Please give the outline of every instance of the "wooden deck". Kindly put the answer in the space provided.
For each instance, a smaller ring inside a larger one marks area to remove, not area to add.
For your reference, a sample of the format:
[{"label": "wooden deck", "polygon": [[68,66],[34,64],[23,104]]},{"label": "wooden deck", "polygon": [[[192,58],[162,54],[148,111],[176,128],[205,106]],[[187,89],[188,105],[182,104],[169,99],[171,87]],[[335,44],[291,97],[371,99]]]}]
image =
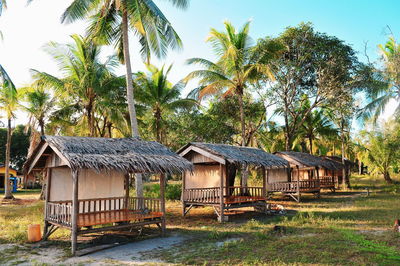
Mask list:
[{"label": "wooden deck", "polygon": [[260,201],[264,201],[267,199],[264,197],[258,196],[227,196],[229,197],[224,197],[224,203],[228,205],[233,204],[247,203]]},{"label": "wooden deck", "polygon": [[[124,222],[140,223],[146,221],[146,223],[154,220],[154,223],[158,223],[164,216],[160,206],[160,199],[132,198],[127,199],[123,197],[115,197],[117,198],[89,199],[79,200],[79,210],[77,220],[77,228]],[[71,201],[64,201],[60,202],[50,202],[47,204],[46,215],[46,221],[59,226],[70,228],[72,225],[72,208]]]},{"label": "wooden deck", "polygon": [[267,186],[267,191],[270,192],[294,193],[302,192],[303,193],[310,193],[319,192],[321,187],[320,185],[320,181],[318,180],[302,180],[300,181],[286,182],[268,183]]},{"label": "wooden deck", "polygon": [[228,217],[224,215],[225,210],[247,207],[252,207],[258,211],[265,212],[267,209],[265,188],[261,187],[247,187],[234,186],[230,187],[217,187],[184,189],[182,195],[182,213],[184,217],[187,214],[193,206],[213,206],[214,210],[216,213],[220,222],[227,221]]},{"label": "wooden deck", "polygon": [[105,224],[121,222],[140,222],[146,220],[150,220],[160,218],[163,216],[161,212],[151,212],[146,214],[140,213],[136,211],[124,210],[115,210],[111,211],[96,213],[87,213],[78,215],[78,227],[85,227]]},{"label": "wooden deck", "polygon": [[[249,187],[245,188],[241,187],[223,187],[224,194],[223,199],[224,205],[231,205],[264,201],[267,199],[263,193],[263,187]],[[207,205],[220,205],[220,199],[221,189],[218,187],[213,187],[211,188],[201,188],[185,189],[183,193],[182,200],[184,204]]]}]

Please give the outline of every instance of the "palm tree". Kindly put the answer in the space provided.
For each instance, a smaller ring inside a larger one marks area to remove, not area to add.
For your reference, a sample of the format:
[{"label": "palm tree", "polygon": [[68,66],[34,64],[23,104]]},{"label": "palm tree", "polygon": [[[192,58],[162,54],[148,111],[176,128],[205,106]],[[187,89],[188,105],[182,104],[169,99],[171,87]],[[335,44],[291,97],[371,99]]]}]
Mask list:
[{"label": "palm tree", "polygon": [[[384,68],[382,71],[373,69],[370,79],[373,86],[369,86],[366,94],[369,101],[369,103],[359,112],[365,121],[372,117],[374,122],[376,122],[377,118],[384,112],[385,108],[391,99],[400,100],[400,45],[392,35],[385,45],[379,45],[378,47],[381,53],[381,58]],[[395,109],[395,115],[400,116],[400,105],[399,103]]]},{"label": "palm tree", "polygon": [[24,99],[23,99],[26,103],[26,105],[22,105],[22,109],[28,113],[29,117],[29,124],[32,129],[38,127],[41,135],[45,135],[45,122],[52,110],[55,104],[55,100],[50,93],[43,88],[38,88],[33,86],[31,87],[22,89],[23,91]]},{"label": "palm tree", "polygon": [[181,91],[184,86],[184,82],[179,82],[173,86],[168,80],[168,75],[173,65],[164,70],[164,66],[159,69],[152,65],[148,64],[147,68],[150,74],[146,74],[142,72],[137,73],[134,80],[136,92],[136,99],[148,109],[152,113],[154,124],[153,128],[155,132],[156,140],[161,143],[165,143],[165,137],[162,131],[164,122],[164,114],[167,112],[172,112],[181,108],[192,108],[196,103],[196,101],[188,98],[184,99],[180,98]]},{"label": "palm tree", "polygon": [[116,76],[112,72],[113,68],[117,66],[118,62],[115,56],[109,57],[105,62],[101,62],[100,55],[101,49],[90,40],[76,35],[72,35],[74,42],[73,44],[63,45],[56,43],[51,43],[45,48],[48,52],[59,65],[60,69],[63,73],[63,77],[59,78],[51,75],[45,72],[41,72],[36,70],[32,70],[37,86],[47,88],[51,88],[55,91],[55,95],[62,100],[64,112],[82,111],[83,115],[78,123],[82,126],[82,132],[87,135],[92,137],[97,135],[95,124],[95,114],[97,99],[110,90],[114,89]]},{"label": "palm tree", "polygon": [[9,199],[13,198],[11,191],[9,171],[10,159],[11,141],[12,129],[11,125],[11,121],[15,116],[15,112],[18,106],[18,102],[17,91],[12,81],[2,66],[0,64],[0,111],[2,111],[6,114],[7,122],[7,141],[6,145],[5,168],[5,199]]},{"label": "palm tree", "polygon": [[206,41],[211,43],[214,52],[218,57],[218,61],[214,63],[206,59],[200,58],[192,58],[187,61],[188,64],[198,64],[204,67],[204,69],[193,71],[184,79],[187,82],[193,79],[199,79],[200,86],[197,90],[192,92],[193,94],[197,93],[199,99],[213,95],[221,95],[224,97],[232,95],[237,97],[239,106],[241,128],[242,146],[246,146],[246,139],[245,119],[243,101],[243,97],[247,88],[257,73],[263,73],[273,80],[273,76],[268,66],[255,61],[252,55],[252,41],[249,35],[250,22],[245,23],[243,27],[238,31],[235,28],[229,21],[224,22],[225,28],[224,33],[215,29],[211,29],[210,35]]},{"label": "palm tree", "polygon": [[[200,79],[199,83],[200,87],[191,93],[196,94],[200,100],[204,97],[214,95],[222,95],[222,97],[231,96],[237,97],[238,101],[241,127],[241,142],[242,146],[246,146],[246,128],[243,98],[246,91],[249,85],[257,76],[261,74],[273,80],[273,76],[268,65],[259,62],[260,58],[254,58],[252,41],[249,35],[250,22],[245,23],[243,27],[238,31],[235,28],[229,21],[224,21],[225,31],[219,31],[212,28],[209,36],[206,41],[211,43],[214,53],[218,58],[215,63],[203,58],[192,58],[187,61],[188,64],[198,64],[204,67],[204,69],[193,71],[184,79],[187,82],[193,79]],[[242,177],[242,186],[246,187],[248,172],[244,167]]]},{"label": "palm tree", "polygon": [[[95,38],[98,43],[109,44],[114,43],[118,50],[118,54],[121,61],[125,64],[126,72],[126,84],[128,108],[132,135],[134,137],[139,137],[139,132],[135,108],[129,45],[129,29],[133,30],[136,36],[138,36],[142,55],[149,64],[151,52],[155,54],[159,57],[165,56],[169,47],[173,48],[180,48],[182,43],[179,37],[165,16],[152,0],[74,0],[62,16],[62,22],[71,22],[89,17],[91,21],[89,28],[89,35]],[[140,174],[136,174],[135,183],[137,197],[143,197],[143,191],[142,178]],[[175,6],[183,9],[187,7],[189,0],[167,0]]]},{"label": "palm tree", "polygon": [[316,139],[320,138],[324,139],[338,134],[338,130],[334,126],[329,118],[325,115],[323,110],[316,110],[308,114],[302,126],[302,131],[300,134],[302,138],[306,138],[308,141],[310,154],[313,154],[314,148],[313,143]]},{"label": "palm tree", "polygon": [[[133,137],[139,136],[134,99],[133,87],[128,34],[130,28],[139,38],[139,42],[142,48],[140,52],[145,59],[149,62],[151,53],[155,54],[159,57],[165,56],[169,47],[174,48],[181,47],[181,41],[177,34],[165,16],[152,0],[105,0],[99,1],[91,0],[74,0],[62,16],[62,22],[73,22],[77,20],[90,17],[91,23],[89,27],[89,33],[97,42],[105,44],[115,43],[120,57],[125,64],[126,70],[126,80],[128,107],[130,116],[131,128]],[[188,0],[168,0],[175,6],[179,8],[186,8],[188,4]]]}]

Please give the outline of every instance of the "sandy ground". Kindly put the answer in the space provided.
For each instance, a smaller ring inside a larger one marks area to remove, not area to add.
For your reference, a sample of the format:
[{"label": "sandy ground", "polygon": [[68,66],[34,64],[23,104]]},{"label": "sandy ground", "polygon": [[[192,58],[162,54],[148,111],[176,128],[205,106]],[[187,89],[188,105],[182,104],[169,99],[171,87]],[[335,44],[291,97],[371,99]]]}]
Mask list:
[{"label": "sandy ground", "polygon": [[[159,259],[150,257],[149,255],[153,251],[158,251],[162,249],[168,249],[183,242],[188,237],[176,234],[162,238],[157,237],[155,238],[126,244],[79,257],[65,257],[65,253],[62,249],[54,248],[38,248],[32,253],[26,252],[20,256],[15,260],[9,262],[9,265],[40,265],[44,264],[51,265],[56,265],[60,264],[65,265],[146,265],[150,264],[157,265],[167,264]],[[0,245],[0,250],[8,249],[11,245]]]}]

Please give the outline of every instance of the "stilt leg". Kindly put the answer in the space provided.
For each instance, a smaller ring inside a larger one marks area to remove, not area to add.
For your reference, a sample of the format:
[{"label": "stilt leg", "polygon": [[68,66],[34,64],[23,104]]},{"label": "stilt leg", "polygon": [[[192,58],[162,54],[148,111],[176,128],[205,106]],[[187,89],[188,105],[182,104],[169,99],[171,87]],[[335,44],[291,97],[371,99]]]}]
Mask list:
[{"label": "stilt leg", "polygon": [[182,205],[182,216],[184,217],[186,214],[186,205],[184,202]]},{"label": "stilt leg", "polygon": [[75,228],[73,228],[71,232],[71,252],[72,256],[75,256],[77,248],[77,229]]},{"label": "stilt leg", "polygon": [[166,222],[165,217],[162,218],[161,229],[161,234],[163,238],[166,234]]},{"label": "stilt leg", "polygon": [[46,221],[44,223],[43,235],[42,240],[47,240],[48,234],[49,223]]}]

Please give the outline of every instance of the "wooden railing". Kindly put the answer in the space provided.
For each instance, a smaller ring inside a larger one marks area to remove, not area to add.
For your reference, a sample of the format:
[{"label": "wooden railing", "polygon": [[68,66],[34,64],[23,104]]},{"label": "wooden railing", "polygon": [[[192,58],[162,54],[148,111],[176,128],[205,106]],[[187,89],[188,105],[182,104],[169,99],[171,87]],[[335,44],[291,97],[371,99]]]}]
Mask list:
[{"label": "wooden railing", "polygon": [[128,209],[131,210],[136,211],[157,212],[161,212],[161,200],[159,199],[151,198],[131,197],[129,198],[129,202]]},{"label": "wooden railing", "polygon": [[[182,200],[186,202],[210,204],[219,204],[220,200],[221,188],[219,187],[211,187],[209,188],[196,188],[184,189],[182,196]],[[229,196],[237,197],[241,196],[246,197],[264,197],[264,191],[262,187],[249,187],[233,186],[231,187],[223,187],[223,193],[224,197],[231,197]]]},{"label": "wooden railing", "polygon": [[242,196],[257,197],[261,197],[265,196],[264,193],[263,188],[261,187],[247,187],[235,186],[233,187],[228,187],[229,196]]},{"label": "wooden railing", "polygon": [[298,182],[297,181],[289,182],[283,182],[271,183],[267,184],[267,191],[274,192],[295,192],[299,190],[301,191],[305,191],[315,189],[319,189],[320,187],[320,181],[318,180],[302,180]]},{"label": "wooden railing", "polygon": [[[149,198],[131,197],[127,199],[124,197],[111,197],[109,198],[86,199],[78,200],[79,209],[78,207],[78,214],[86,214],[108,212],[119,210],[125,210],[145,212],[147,213],[154,212],[161,212],[161,200]],[[55,223],[71,227],[72,211],[72,200],[67,201],[60,201],[48,202],[46,206],[46,220]]]},{"label": "wooden railing", "polygon": [[289,192],[293,191],[293,192],[297,191],[298,186],[297,182],[278,182],[276,183],[271,183],[267,184],[267,191],[276,192]]},{"label": "wooden railing", "polygon": [[320,179],[320,183],[321,187],[330,187],[335,185],[335,182],[334,177],[330,176],[321,176]]},{"label": "wooden railing", "polygon": [[46,206],[46,219],[47,221],[59,224],[70,227],[71,226],[72,205],[63,203],[58,203],[48,202]]},{"label": "wooden railing", "polygon": [[183,201],[190,202],[196,202],[210,204],[215,204],[219,203],[220,193],[220,187],[212,187],[208,188],[198,188],[184,189],[182,196]]}]

